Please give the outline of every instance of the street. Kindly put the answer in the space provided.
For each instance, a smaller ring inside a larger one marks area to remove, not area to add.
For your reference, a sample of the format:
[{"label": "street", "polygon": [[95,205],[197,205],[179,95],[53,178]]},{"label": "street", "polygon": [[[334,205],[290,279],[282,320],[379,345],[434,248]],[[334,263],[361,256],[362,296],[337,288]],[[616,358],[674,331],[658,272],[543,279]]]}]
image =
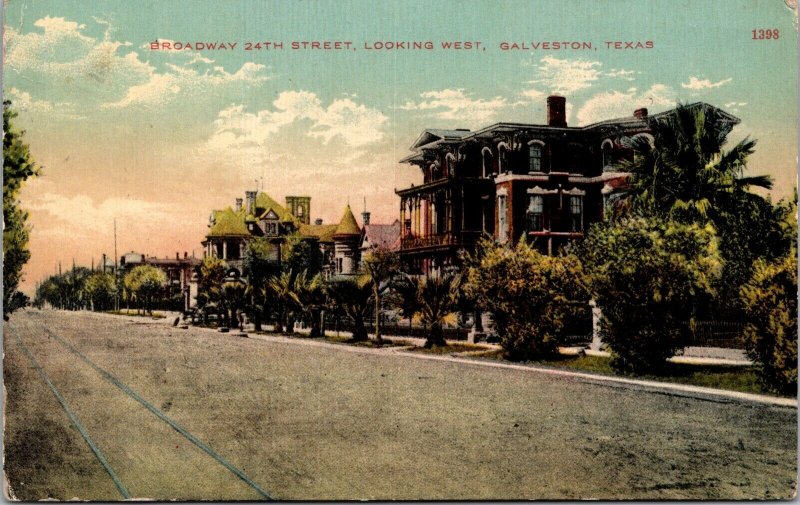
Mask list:
[{"label": "street", "polygon": [[[420,359],[400,349],[365,350],[308,339],[244,338],[200,328],[179,329],[168,321],[90,313],[27,309],[14,314],[4,325],[6,408],[5,429],[6,475],[14,496],[21,500],[56,499],[120,500],[126,496],[164,500],[359,499],[788,499],[796,489],[797,409],[724,399],[696,398],[527,371]],[[82,428],[71,421],[65,404]]]}]

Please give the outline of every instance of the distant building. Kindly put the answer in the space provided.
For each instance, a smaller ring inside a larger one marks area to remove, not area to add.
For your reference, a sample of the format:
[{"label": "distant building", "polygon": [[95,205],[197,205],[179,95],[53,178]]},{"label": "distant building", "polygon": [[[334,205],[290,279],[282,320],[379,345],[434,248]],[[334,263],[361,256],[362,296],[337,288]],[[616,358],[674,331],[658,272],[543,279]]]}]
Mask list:
[{"label": "distant building", "polygon": [[212,211],[209,222],[209,230],[203,243],[205,256],[212,256],[225,260],[230,267],[242,273],[243,261],[247,242],[257,237],[265,238],[274,245],[271,258],[277,265],[282,261],[281,246],[290,234],[299,233],[302,239],[310,241],[320,248],[323,259],[323,273],[328,276],[337,275],[351,275],[357,272],[360,259],[359,249],[362,232],[349,206],[347,205],[339,224],[324,224],[318,219],[311,225],[311,198],[303,196],[287,196],[285,208],[264,192],[247,191],[244,199],[236,199],[235,206]]},{"label": "distant building", "polygon": [[165,298],[172,299],[178,296],[182,297],[182,310],[188,310],[197,294],[196,285],[193,281],[193,275],[201,260],[184,252],[182,258],[178,252],[174,258],[164,258],[148,257],[144,254],[132,251],[120,256],[120,274],[124,276],[127,272],[140,265],[150,265],[158,268],[164,272],[167,278]]},{"label": "distant building", "polygon": [[[628,174],[615,171],[616,162],[633,159],[630,139],[639,136],[651,137],[647,124],[648,109],[636,109],[630,117],[609,120],[582,127],[568,127],[566,120],[566,99],[559,96],[549,96],[547,100],[547,124],[499,123],[476,131],[428,129],[421,134],[411,147],[414,153],[400,161],[418,166],[423,175],[423,184],[396,191],[400,198],[401,238],[399,252],[402,260],[413,272],[430,273],[457,267],[459,250],[472,251],[480,237],[486,237],[500,243],[515,243],[523,237],[543,252],[553,254],[569,241],[582,236],[591,223],[602,220],[607,196],[626,185]],[[714,108],[724,127],[730,129],[740,120],[705,103],[695,103],[688,107]],[[667,117],[673,111],[666,111],[654,117]]]}]

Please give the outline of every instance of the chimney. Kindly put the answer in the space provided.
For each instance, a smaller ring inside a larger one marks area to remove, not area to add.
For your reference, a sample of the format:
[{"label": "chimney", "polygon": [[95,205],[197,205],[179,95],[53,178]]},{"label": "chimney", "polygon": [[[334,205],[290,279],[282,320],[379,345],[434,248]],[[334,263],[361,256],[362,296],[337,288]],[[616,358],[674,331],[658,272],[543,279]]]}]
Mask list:
[{"label": "chimney", "polygon": [[246,194],[246,211],[247,215],[255,213],[255,203],[256,199],[257,191],[246,191],[245,196]]},{"label": "chimney", "polygon": [[243,202],[243,199],[241,198],[236,198],[235,203],[235,211],[237,212],[241,211]]},{"label": "chimney", "polygon": [[318,218],[316,219],[315,220],[315,225],[322,225],[323,223],[323,219],[319,218]]},{"label": "chimney", "polygon": [[362,217],[362,225],[369,225],[370,223],[370,212],[365,211],[361,213]]},{"label": "chimney", "polygon": [[567,126],[565,111],[566,99],[567,98],[555,95],[547,96],[547,122],[548,126],[565,127]]},{"label": "chimney", "polygon": [[179,252],[176,252],[176,260],[179,260],[180,258]]},{"label": "chimney", "polygon": [[184,254],[184,259],[188,259],[188,252],[185,251]]},{"label": "chimney", "polygon": [[648,115],[648,109],[646,108],[640,108],[635,110],[633,114],[635,118],[642,119],[646,119]]}]

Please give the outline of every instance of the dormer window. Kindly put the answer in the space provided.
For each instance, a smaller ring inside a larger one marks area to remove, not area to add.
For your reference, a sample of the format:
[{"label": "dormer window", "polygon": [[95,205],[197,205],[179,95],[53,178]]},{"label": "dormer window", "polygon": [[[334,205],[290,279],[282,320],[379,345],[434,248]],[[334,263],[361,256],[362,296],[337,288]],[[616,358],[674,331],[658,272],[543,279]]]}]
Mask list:
[{"label": "dormer window", "polygon": [[278,223],[276,222],[266,222],[265,225],[265,234],[271,236],[277,236],[278,234]]}]

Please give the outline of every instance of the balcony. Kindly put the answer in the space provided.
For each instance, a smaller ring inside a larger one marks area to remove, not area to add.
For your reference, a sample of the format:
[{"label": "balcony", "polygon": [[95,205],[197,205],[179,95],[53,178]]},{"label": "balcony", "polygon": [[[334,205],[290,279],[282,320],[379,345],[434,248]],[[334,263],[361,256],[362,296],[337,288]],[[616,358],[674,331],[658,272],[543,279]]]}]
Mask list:
[{"label": "balcony", "polygon": [[480,236],[481,232],[477,231],[468,231],[459,233],[448,233],[418,237],[410,236],[401,239],[401,251],[452,246],[470,246],[474,244]]}]

